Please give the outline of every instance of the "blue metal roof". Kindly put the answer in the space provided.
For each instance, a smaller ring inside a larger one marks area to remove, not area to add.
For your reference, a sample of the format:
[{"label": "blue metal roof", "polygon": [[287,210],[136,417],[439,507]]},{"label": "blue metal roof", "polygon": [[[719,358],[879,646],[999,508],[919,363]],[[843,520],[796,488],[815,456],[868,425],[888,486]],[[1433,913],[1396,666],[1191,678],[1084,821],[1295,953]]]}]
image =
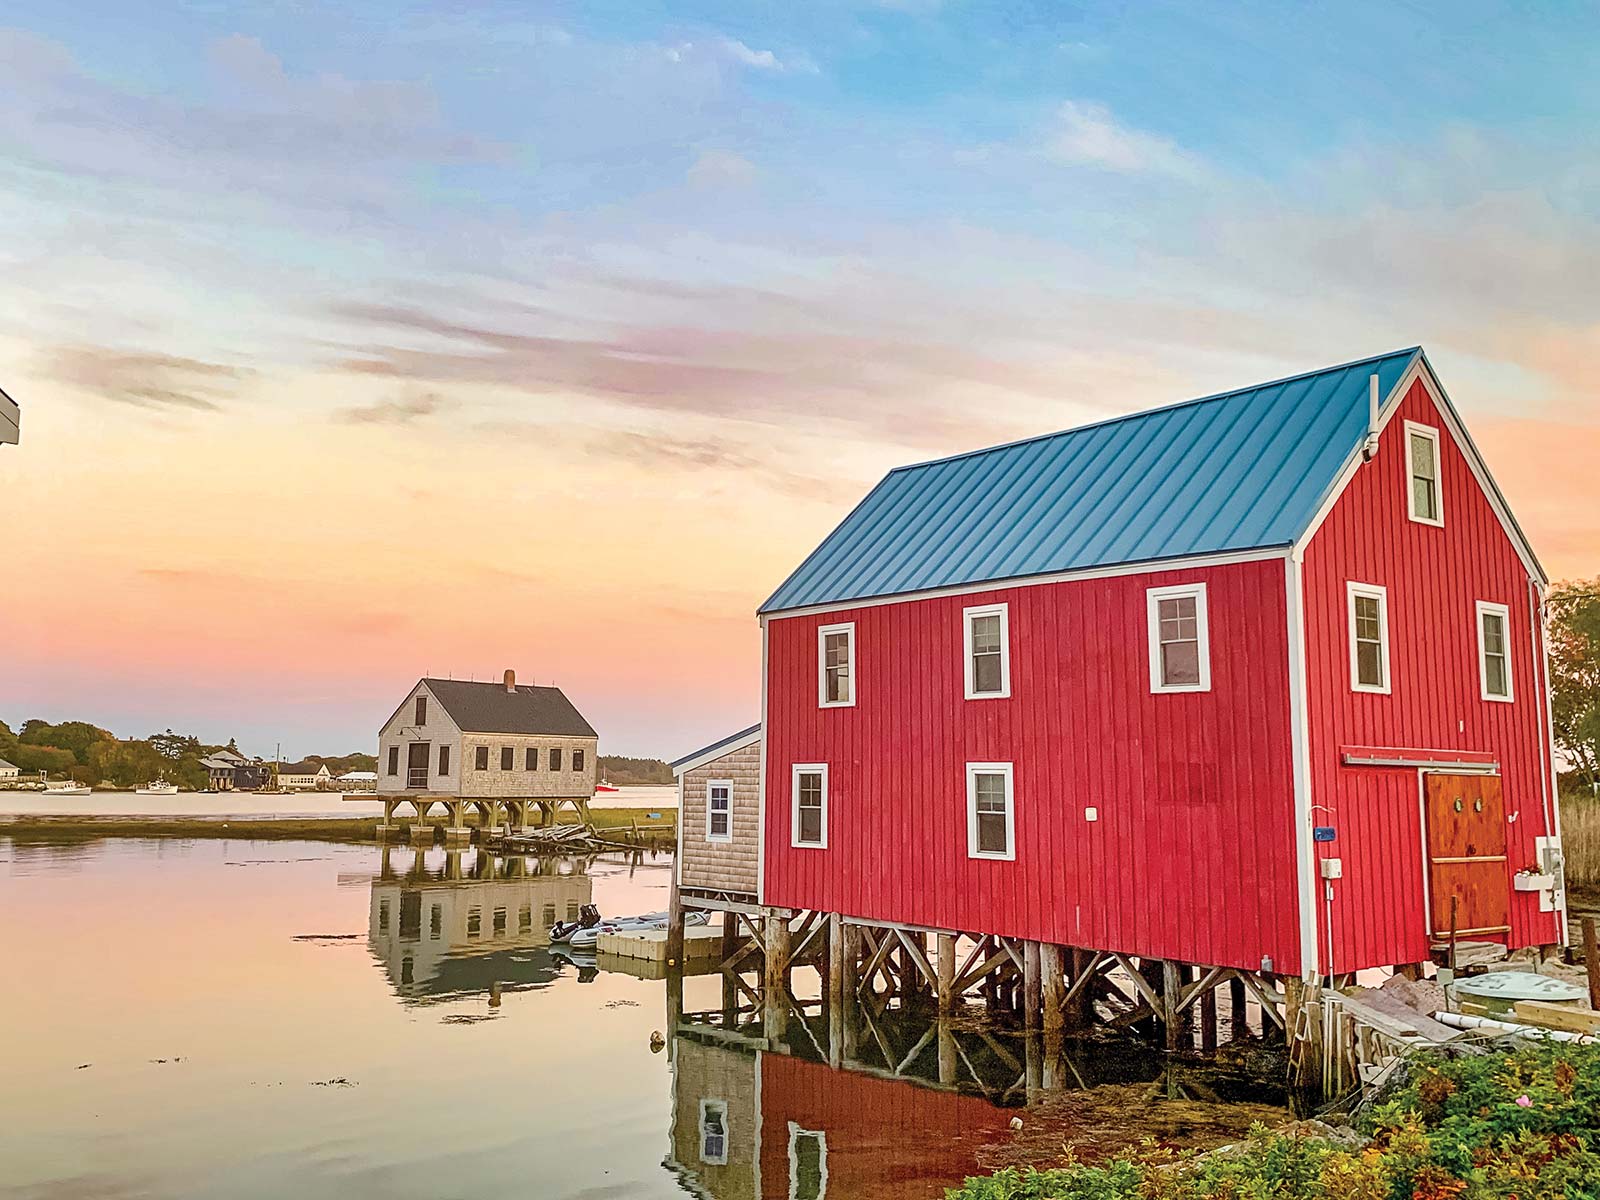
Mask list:
[{"label": "blue metal roof", "polygon": [[1094,567],[1288,545],[1305,530],[1367,429],[1369,376],[1378,374],[1381,399],[1387,397],[1421,349],[1412,348],[1044,436],[896,469],[886,476],[762,606],[761,613]]}]

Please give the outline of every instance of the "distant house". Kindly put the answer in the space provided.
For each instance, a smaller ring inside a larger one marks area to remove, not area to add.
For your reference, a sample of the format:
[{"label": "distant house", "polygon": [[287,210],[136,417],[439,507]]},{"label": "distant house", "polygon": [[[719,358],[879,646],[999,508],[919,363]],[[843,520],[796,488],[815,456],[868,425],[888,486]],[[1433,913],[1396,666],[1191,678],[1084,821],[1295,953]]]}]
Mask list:
[{"label": "distant house", "polygon": [[280,765],[277,771],[279,788],[285,790],[309,790],[326,788],[332,782],[332,774],[325,765],[313,760],[303,760],[296,763]]},{"label": "distant house", "polygon": [[335,781],[339,786],[352,790],[375,790],[378,774],[374,771],[350,771],[338,776]]},{"label": "distant house", "polygon": [[16,402],[0,390],[0,444],[18,444],[20,437],[20,409]]},{"label": "distant house", "polygon": [[10,780],[14,780],[18,778],[21,770],[15,765],[6,760],[0,759],[0,781]]},{"label": "distant house", "polygon": [[514,671],[506,671],[502,684],[424,678],[418,681],[380,730],[377,792],[386,802],[386,825],[397,803],[411,801],[424,814],[436,800],[451,805],[452,829],[465,829],[460,820],[465,803],[474,805],[485,823],[494,823],[502,805],[515,825],[526,825],[533,804],[550,820],[562,805],[571,803],[585,819],[595,787],[598,736],[593,728],[558,687],[517,685]]},{"label": "distant house", "polygon": [[253,791],[267,787],[271,781],[271,768],[257,760],[251,760],[236,752],[225,748],[201,759],[200,764],[208,771],[208,787],[214,791]]}]

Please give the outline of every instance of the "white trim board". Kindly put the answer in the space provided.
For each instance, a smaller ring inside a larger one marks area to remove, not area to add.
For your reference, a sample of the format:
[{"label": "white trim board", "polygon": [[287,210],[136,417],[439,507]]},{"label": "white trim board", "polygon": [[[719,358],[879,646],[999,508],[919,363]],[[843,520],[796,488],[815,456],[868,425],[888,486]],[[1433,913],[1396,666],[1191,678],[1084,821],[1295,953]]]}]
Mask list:
[{"label": "white trim board", "polygon": [[[1474,623],[1476,628],[1477,662],[1480,685],[1480,698],[1486,702],[1499,703],[1514,703],[1515,696],[1513,644],[1511,634],[1511,615],[1509,605],[1485,600],[1476,600],[1474,606]],[[1502,656],[1504,660],[1505,694],[1492,694],[1488,688],[1488,662],[1484,618],[1491,615],[1499,617],[1501,622]]]},{"label": "white trim board", "polygon": [[[733,817],[735,782],[731,779],[708,779],[706,783],[705,804],[705,841],[709,843],[722,844],[730,844],[734,841],[733,824]],[[727,795],[727,833],[721,836],[712,834],[712,791],[717,788],[725,788]],[[682,810],[680,809],[680,825]]]},{"label": "white trim board", "polygon": [[[1150,690],[1152,694],[1185,693],[1202,693],[1211,691],[1211,678],[1209,644],[1208,593],[1205,581],[1147,589],[1147,651],[1149,659]],[[1159,605],[1162,600],[1191,597],[1195,600],[1198,682],[1194,684],[1169,684],[1164,681],[1162,671]]]},{"label": "white trim board", "polygon": [[673,768],[674,774],[680,778],[690,772],[709,764],[760,741],[762,729],[758,726],[754,731],[731,742],[721,743],[697,756],[683,761]]},{"label": "white trim board", "polygon": [[1318,973],[1317,902],[1317,874],[1313,824],[1313,792],[1309,750],[1310,736],[1304,605],[1303,565],[1297,554],[1285,561],[1285,585],[1288,655],[1288,689],[1295,830],[1299,936],[1301,953],[1300,973],[1303,982],[1314,983]]},{"label": "white trim board", "polygon": [[[852,621],[818,626],[817,635],[818,707],[823,709],[855,707],[857,698],[856,650],[856,624]],[[827,672],[826,649],[828,636],[844,634],[847,640],[846,677],[848,688],[848,698],[841,700],[829,700],[827,696]]]}]

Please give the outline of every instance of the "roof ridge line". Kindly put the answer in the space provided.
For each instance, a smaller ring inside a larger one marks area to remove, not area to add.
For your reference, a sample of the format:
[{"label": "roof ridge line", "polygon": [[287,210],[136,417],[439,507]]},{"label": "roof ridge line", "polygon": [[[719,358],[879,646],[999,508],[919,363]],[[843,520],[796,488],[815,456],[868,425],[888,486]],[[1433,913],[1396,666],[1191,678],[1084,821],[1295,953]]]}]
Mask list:
[{"label": "roof ridge line", "polygon": [[1353,368],[1367,363],[1422,352],[1422,346],[1416,345],[1256,383],[1242,387],[1139,410],[1078,425],[981,447],[915,463],[904,464],[890,469],[885,477],[1042,441],[1070,434],[1106,427],[1131,420],[1229,398],[1254,391],[1279,386],[1315,376]]}]

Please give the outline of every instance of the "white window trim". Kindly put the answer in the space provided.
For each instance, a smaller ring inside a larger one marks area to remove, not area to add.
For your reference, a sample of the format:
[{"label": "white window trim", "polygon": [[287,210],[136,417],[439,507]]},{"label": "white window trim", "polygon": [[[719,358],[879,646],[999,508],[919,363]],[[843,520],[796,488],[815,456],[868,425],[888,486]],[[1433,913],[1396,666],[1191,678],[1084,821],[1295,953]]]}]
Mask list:
[{"label": "white window trim", "polygon": [[[1203,582],[1147,589],[1148,645],[1152,694],[1207,692],[1211,690],[1207,585]],[[1199,682],[1195,684],[1165,684],[1162,677],[1160,625],[1159,608],[1162,600],[1189,596],[1195,597],[1198,647]]]},{"label": "white window trim", "polygon": [[[826,850],[828,843],[829,789],[830,791],[828,763],[798,763],[793,765],[791,775],[791,844],[792,848]],[[821,839],[817,842],[803,842],[799,840],[800,824],[799,818],[800,804],[800,775],[804,774],[820,773],[822,798],[821,813]]]},{"label": "white window trim", "polygon": [[[1508,605],[1478,600],[1475,604],[1475,621],[1477,637],[1481,698],[1486,701],[1504,703],[1514,703],[1514,689],[1510,610]],[[1504,695],[1493,694],[1488,690],[1487,651],[1484,629],[1484,615],[1495,615],[1501,618],[1504,650],[1506,691]]]},{"label": "white window trim", "polygon": [[[1443,470],[1440,433],[1437,428],[1406,420],[1403,424],[1406,447],[1406,489],[1408,516],[1411,521],[1436,527],[1444,526],[1443,483]],[[1430,439],[1433,445],[1435,470],[1434,491],[1438,514],[1437,518],[1430,518],[1419,515],[1415,507],[1413,435]]]},{"label": "white window trim", "polygon": [[[978,700],[1009,698],[1011,693],[1009,665],[1010,657],[1008,603],[984,605],[963,608],[963,643],[964,653],[963,666],[965,699]],[[973,617],[998,615],[1000,622],[1001,685],[999,691],[987,692],[975,692],[974,687],[972,628]]]},{"label": "white window trim", "polygon": [[[1002,861],[1014,861],[1016,857],[1015,818],[1016,813],[1013,764],[1009,762],[968,762],[966,766],[967,821],[969,858]],[[981,852],[978,847],[978,825],[976,803],[976,777],[980,774],[1002,774],[1005,780],[1007,853]]]},{"label": "white window trim", "polygon": [[825,1131],[805,1129],[793,1121],[788,1122],[789,1200],[798,1200],[798,1170],[797,1143],[801,1137],[813,1137],[819,1141],[821,1152],[819,1158],[819,1189],[816,1200],[824,1200],[827,1193],[828,1174],[827,1157],[827,1141]]},{"label": "white window trim", "polygon": [[[726,1165],[728,1160],[728,1150],[731,1139],[727,1101],[722,1099],[702,1098],[699,1103],[698,1121],[699,1143],[699,1153],[701,1161],[709,1165]],[[705,1146],[708,1113],[714,1110],[720,1114],[723,1143],[723,1152],[721,1156],[706,1157]]]},{"label": "white window trim", "polygon": [[[818,630],[818,708],[838,708],[855,706],[857,693],[855,623],[849,622],[821,626]],[[827,699],[826,642],[829,634],[845,633],[848,638],[847,668],[849,685],[849,699],[841,701],[831,701]]]},{"label": "white window trim", "polygon": [[[1392,673],[1391,640],[1386,587],[1347,580],[1347,636],[1349,647],[1350,681],[1352,692],[1389,695],[1392,689]],[[1380,641],[1382,676],[1382,685],[1362,684],[1359,678],[1358,644],[1356,634],[1356,600],[1357,596],[1373,598],[1379,600]]]},{"label": "white window trim", "polygon": [[[713,779],[707,781],[705,819],[706,841],[713,843],[731,843],[733,839],[733,800],[734,782],[730,779]],[[712,790],[719,787],[727,788],[728,802],[727,814],[728,820],[728,834],[719,836],[711,833],[712,823]]]}]

